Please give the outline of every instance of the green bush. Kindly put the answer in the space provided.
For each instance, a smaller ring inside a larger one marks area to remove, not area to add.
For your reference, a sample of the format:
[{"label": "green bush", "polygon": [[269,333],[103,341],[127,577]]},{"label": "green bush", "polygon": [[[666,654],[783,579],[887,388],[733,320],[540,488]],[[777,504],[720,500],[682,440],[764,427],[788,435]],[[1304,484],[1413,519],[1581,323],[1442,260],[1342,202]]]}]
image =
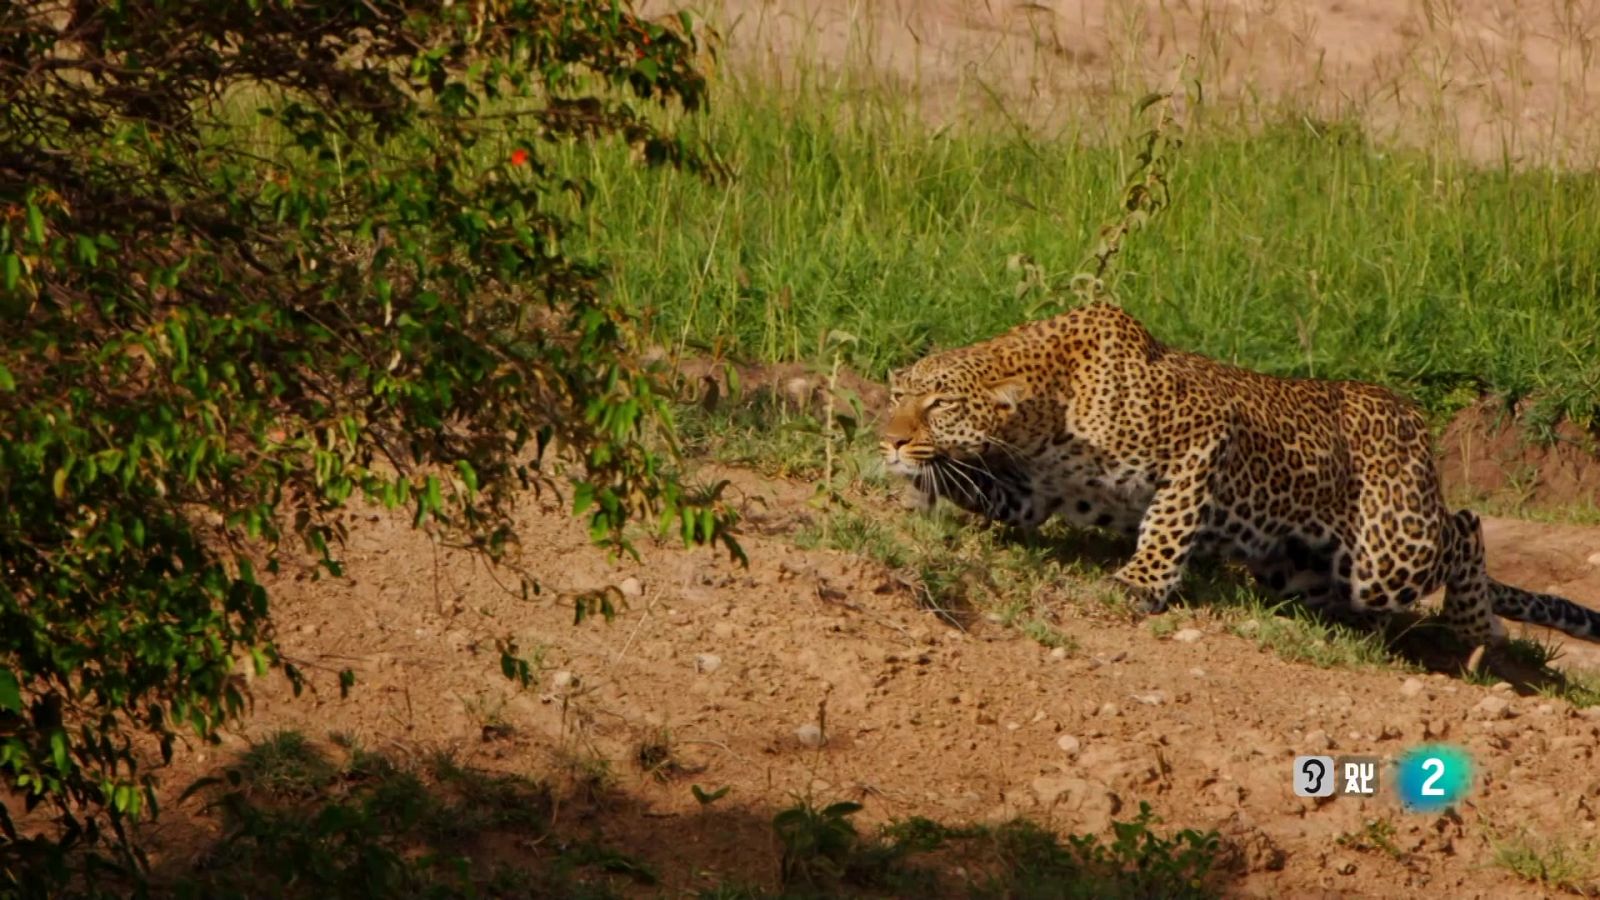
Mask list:
[{"label": "green bush", "polygon": [[[284,538],[295,538],[337,575],[338,509],[355,495],[415,510],[414,522],[497,557],[510,539],[509,502],[572,463],[574,505],[597,538],[624,547],[622,525],[647,513],[691,543],[722,543],[737,556],[729,514],[715,495],[682,488],[659,448],[671,429],[661,382],[637,360],[633,320],[602,293],[604,268],[567,252],[554,195],[584,191],[544,165],[560,147],[612,137],[629,143],[644,161],[708,170],[650,106],[699,109],[706,95],[688,22],[644,22],[615,1],[507,0],[453,4],[400,0],[125,1],[0,5],[0,335],[0,764],[7,800],[0,812],[0,888],[29,885],[40,845],[57,850],[155,807],[152,779],[137,764],[148,749],[170,758],[180,729],[206,737],[244,705],[238,667],[277,665],[261,569],[273,570]],[[53,812],[18,829],[14,801]]]}]

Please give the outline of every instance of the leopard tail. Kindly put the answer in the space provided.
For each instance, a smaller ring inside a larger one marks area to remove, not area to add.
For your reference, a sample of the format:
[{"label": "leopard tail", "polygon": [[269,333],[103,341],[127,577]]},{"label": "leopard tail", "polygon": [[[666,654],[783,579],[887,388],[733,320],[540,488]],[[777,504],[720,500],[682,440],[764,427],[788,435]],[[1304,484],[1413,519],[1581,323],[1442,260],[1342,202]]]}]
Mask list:
[{"label": "leopard tail", "polygon": [[1558,596],[1530,591],[1491,580],[1490,588],[1494,614],[1504,618],[1549,627],[1577,637],[1600,641],[1600,611],[1593,610]]}]

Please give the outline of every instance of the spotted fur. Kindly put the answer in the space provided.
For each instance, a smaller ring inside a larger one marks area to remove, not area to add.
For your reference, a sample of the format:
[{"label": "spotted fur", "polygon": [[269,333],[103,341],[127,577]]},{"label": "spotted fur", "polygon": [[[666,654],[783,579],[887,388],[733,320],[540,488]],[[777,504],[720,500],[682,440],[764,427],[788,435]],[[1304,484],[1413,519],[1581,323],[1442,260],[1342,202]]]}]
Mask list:
[{"label": "spotted fur", "polygon": [[1469,646],[1500,641],[1505,633],[1495,614],[1600,640],[1600,614],[1558,597],[1516,589],[1487,577],[1480,522],[1472,512],[1446,509],[1425,423],[1415,408],[1386,389],[1360,382],[1286,379],[1256,373],[1163,346],[1137,320],[1113,305],[1093,304],[1017,328],[999,338],[926,357],[891,377],[891,411],[880,444],[889,470],[910,479],[925,501],[942,496],[990,519],[1029,529],[1058,514],[1073,525],[1116,529],[1136,538],[1134,553],[1114,576],[1149,612],[1164,610],[1195,553],[1240,560],[1266,587],[1315,607],[1367,617],[1400,609],[1443,587],[1443,619]]}]

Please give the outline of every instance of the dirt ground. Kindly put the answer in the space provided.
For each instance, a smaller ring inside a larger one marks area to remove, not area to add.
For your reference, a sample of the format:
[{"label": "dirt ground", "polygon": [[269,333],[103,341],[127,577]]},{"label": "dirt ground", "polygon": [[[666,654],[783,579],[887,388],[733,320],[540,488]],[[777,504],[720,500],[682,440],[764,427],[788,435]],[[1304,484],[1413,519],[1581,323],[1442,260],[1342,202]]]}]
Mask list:
[{"label": "dirt ground", "polygon": [[[566,816],[656,868],[666,894],[728,882],[774,885],[779,860],[770,817],[802,796],[863,801],[860,825],[919,815],[951,823],[1028,816],[1066,832],[1094,831],[1150,802],[1169,827],[1217,828],[1233,849],[1230,896],[1514,897],[1548,893],[1493,865],[1494,839],[1526,835],[1600,849],[1600,711],[1468,682],[1455,675],[1321,669],[1288,661],[1225,629],[1202,606],[1176,610],[1183,639],[1136,622],[1062,618],[1058,627],[1078,646],[1065,655],[982,618],[963,631],[920,609],[879,564],[835,551],[796,549],[791,535],[814,514],[811,485],[726,470],[747,514],[748,570],[713,554],[644,543],[641,562],[609,562],[553,497],[528,502],[520,519],[527,565],[544,592],[524,601],[498,575],[465,554],[435,547],[400,514],[353,512],[346,579],[315,581],[287,574],[272,588],[284,655],[312,675],[315,691],[295,700],[279,675],[254,683],[255,711],[220,747],[183,755],[164,779],[171,793],[281,727],[319,739],[342,730],[369,747],[413,754],[448,748],[464,763],[560,784],[575,759],[603,762],[613,776],[605,796],[571,800]],[[1310,801],[1292,796],[1288,770],[1296,753],[1373,754],[1388,759],[1423,739],[1454,742],[1473,754],[1479,781],[1458,819],[1402,813],[1394,799]],[[1600,529],[1488,519],[1491,570],[1497,578],[1600,606]],[[193,840],[214,828],[195,803],[169,804],[154,833],[157,861],[194,852]],[[523,692],[502,676],[494,640],[508,636],[540,656],[539,684]],[[573,625],[573,596],[614,587],[627,604],[613,622]],[[638,749],[665,734],[686,777],[658,782],[637,767]],[[1349,841],[1373,819],[1395,824],[1394,853]],[[1600,667],[1600,645],[1571,642],[1562,663]],[[702,810],[689,785],[731,789],[717,805]],[[825,730],[825,746],[806,747],[796,731],[810,724]],[[353,668],[358,687],[340,700],[335,671]]]}]

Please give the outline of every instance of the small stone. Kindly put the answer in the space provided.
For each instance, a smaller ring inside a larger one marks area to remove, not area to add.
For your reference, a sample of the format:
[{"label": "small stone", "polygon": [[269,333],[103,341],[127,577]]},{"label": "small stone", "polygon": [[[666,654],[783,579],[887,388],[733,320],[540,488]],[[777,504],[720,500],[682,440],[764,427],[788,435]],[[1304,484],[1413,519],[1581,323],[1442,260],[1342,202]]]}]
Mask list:
[{"label": "small stone", "polygon": [[1496,696],[1488,696],[1473,707],[1474,714],[1480,718],[1492,720],[1509,718],[1513,715],[1510,703],[1504,698]]},{"label": "small stone", "polygon": [[638,597],[643,595],[643,587],[641,582],[638,578],[630,576],[622,580],[618,586],[623,595],[627,597]]},{"label": "small stone", "polygon": [[1173,634],[1173,640],[1183,643],[1193,643],[1199,641],[1204,637],[1204,633],[1198,629],[1192,628],[1185,628],[1178,631]]},{"label": "small stone", "polygon": [[1107,702],[1098,707],[1098,715],[1105,717],[1114,717],[1120,715],[1120,709],[1115,703]]},{"label": "small stone", "polygon": [[1167,698],[1164,692],[1158,690],[1145,693],[1132,695],[1135,700],[1143,705],[1152,706],[1158,706],[1162,705],[1166,702]]},{"label": "small stone", "polygon": [[821,727],[814,723],[807,723],[796,728],[795,735],[800,744],[805,747],[815,749],[824,745],[825,737]]},{"label": "small stone", "polygon": [[1402,684],[1400,688],[1400,692],[1404,697],[1412,698],[1421,694],[1424,689],[1424,683],[1419,679],[1415,677],[1408,677]]},{"label": "small stone", "polygon": [[1586,558],[1589,565],[1600,567],[1600,551],[1597,551]]},{"label": "small stone", "polygon": [[318,628],[312,624],[306,624],[299,627],[299,631],[301,634],[308,635],[316,635]]},{"label": "small stone", "polygon": [[696,671],[702,674],[709,674],[717,670],[722,664],[722,660],[717,654],[709,653],[700,653],[695,656],[694,660],[694,664]]},{"label": "small stone", "polygon": [[1496,683],[1492,686],[1491,690],[1504,693],[1512,691],[1513,687],[1511,683],[1505,681],[1501,681]]},{"label": "small stone", "polygon": [[578,687],[581,679],[569,670],[558,670],[551,675],[550,683],[552,691],[561,692],[566,692]]},{"label": "small stone", "polygon": [[1074,735],[1064,734],[1057,738],[1057,747],[1071,757],[1076,757],[1081,749],[1081,742]]},{"label": "small stone", "polygon": [[1055,647],[1048,654],[1050,659],[1058,661],[1066,659],[1069,654],[1065,647]]},{"label": "small stone", "polygon": [[1196,678],[1202,678],[1206,677],[1207,673],[1205,669],[1198,667],[1194,667],[1187,671],[1189,675]]}]

